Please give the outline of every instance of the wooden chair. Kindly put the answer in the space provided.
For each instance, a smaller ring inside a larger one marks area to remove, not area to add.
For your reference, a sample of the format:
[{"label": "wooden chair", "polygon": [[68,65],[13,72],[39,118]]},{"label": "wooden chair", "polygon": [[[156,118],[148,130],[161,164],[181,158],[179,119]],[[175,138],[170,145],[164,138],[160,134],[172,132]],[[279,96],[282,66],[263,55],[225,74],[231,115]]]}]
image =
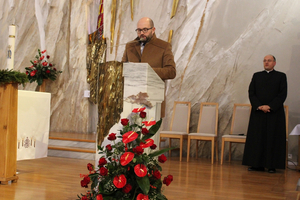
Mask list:
[{"label": "wooden chair", "polygon": [[[180,141],[180,161],[182,161],[182,156],[183,140],[188,138],[187,137],[189,132],[190,116],[191,108],[191,103],[189,102],[179,102],[175,101],[174,104],[173,112],[169,131],[161,131],[160,134],[160,144],[162,138],[169,138],[169,147],[171,147],[171,139],[179,139]],[[171,156],[171,149],[169,152],[169,156]]]},{"label": "wooden chair", "polygon": [[216,159],[218,162],[218,145],[217,141],[218,123],[218,103],[211,103],[205,102],[207,103],[201,103],[200,106],[199,120],[198,121],[197,133],[189,133],[188,135],[188,139],[187,162],[189,162],[190,150],[190,146],[191,140],[196,140],[196,158],[198,158],[198,141],[211,141],[211,162],[213,165],[214,159],[214,146],[216,149]]},{"label": "wooden chair", "polygon": [[234,143],[245,143],[246,141],[246,137],[248,126],[251,109],[251,105],[249,104],[234,104],[233,114],[232,119],[230,134],[228,135],[223,135],[222,138],[221,159],[221,164],[222,166],[223,162],[225,142],[229,142],[229,161],[231,161],[231,144]]}]

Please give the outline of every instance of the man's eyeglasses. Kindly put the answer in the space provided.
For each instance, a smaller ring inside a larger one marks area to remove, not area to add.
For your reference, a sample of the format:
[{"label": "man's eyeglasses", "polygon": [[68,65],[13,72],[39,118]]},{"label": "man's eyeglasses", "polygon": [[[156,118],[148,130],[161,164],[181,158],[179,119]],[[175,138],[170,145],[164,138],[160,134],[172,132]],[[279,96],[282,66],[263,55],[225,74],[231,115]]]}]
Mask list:
[{"label": "man's eyeglasses", "polygon": [[269,60],[271,59],[267,60],[263,60],[263,62],[274,62],[274,60]]},{"label": "man's eyeglasses", "polygon": [[149,30],[153,28],[153,27],[149,28],[138,29],[134,30],[139,34],[143,31],[143,33],[147,33],[148,31]]}]

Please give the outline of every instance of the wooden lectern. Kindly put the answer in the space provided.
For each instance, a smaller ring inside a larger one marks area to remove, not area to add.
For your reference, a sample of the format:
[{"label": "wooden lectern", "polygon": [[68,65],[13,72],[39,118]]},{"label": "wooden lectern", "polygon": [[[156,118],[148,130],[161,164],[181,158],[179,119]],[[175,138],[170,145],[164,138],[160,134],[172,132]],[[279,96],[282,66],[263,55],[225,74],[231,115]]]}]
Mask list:
[{"label": "wooden lectern", "polygon": [[16,175],[17,150],[17,116],[18,94],[18,83],[8,84],[0,85],[0,145],[0,180],[1,184],[8,184],[8,181],[17,182],[18,178]]}]

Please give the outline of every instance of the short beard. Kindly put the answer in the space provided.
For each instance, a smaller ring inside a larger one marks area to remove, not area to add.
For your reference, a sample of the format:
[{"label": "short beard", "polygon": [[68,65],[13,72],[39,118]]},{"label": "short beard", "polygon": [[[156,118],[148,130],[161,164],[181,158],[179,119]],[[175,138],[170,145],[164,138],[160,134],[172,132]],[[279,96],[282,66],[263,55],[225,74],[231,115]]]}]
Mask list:
[{"label": "short beard", "polygon": [[146,35],[146,39],[139,37],[140,41],[143,42],[149,42],[153,36],[152,32],[151,35],[150,33],[147,37]]}]

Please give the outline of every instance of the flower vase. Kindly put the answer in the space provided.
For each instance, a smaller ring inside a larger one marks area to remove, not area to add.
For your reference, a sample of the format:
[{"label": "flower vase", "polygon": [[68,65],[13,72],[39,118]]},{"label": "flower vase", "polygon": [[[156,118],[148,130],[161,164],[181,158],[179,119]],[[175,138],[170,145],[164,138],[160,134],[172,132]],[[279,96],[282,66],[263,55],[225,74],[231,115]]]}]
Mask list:
[{"label": "flower vase", "polygon": [[37,91],[41,92],[45,92],[46,86],[46,79],[43,79],[42,85],[39,86],[39,90]]}]

